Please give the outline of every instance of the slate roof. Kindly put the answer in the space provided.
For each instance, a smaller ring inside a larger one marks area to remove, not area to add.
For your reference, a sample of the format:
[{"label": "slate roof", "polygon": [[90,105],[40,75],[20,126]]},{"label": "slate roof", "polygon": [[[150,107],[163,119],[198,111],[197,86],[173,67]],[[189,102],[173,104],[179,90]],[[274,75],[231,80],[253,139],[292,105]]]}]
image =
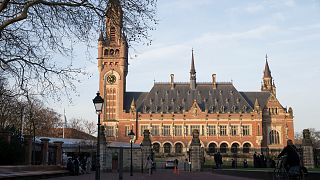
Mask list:
[{"label": "slate roof", "polygon": [[254,108],[255,99],[257,99],[261,109],[263,109],[265,106],[269,97],[270,97],[271,93],[269,92],[240,92],[241,95],[245,98],[252,108]]},{"label": "slate roof", "polygon": [[190,83],[176,83],[173,89],[170,83],[155,83],[150,92],[127,92],[125,98],[125,108],[126,112],[129,112],[131,103],[133,98],[135,99],[137,111],[143,113],[182,113],[189,110],[193,104],[195,99],[202,111],[208,111],[208,113],[238,113],[240,112],[245,113],[252,112],[254,108],[254,103],[256,98],[259,100],[260,107],[264,107],[271,92],[240,92],[234,87],[232,83],[227,82],[227,83],[218,82],[215,90],[211,83],[198,83],[195,90],[190,89]]}]

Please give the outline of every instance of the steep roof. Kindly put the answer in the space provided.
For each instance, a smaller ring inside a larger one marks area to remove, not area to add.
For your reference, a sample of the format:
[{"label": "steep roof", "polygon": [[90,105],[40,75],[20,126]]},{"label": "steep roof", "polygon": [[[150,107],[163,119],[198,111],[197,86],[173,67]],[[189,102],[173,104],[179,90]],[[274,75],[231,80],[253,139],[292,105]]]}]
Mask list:
[{"label": "steep roof", "polygon": [[270,92],[240,92],[240,93],[247,101],[250,105],[252,107],[254,107],[255,100],[257,99],[259,104],[262,109],[264,108],[271,94]]},{"label": "steep roof", "polygon": [[149,93],[135,92],[127,92],[125,102],[126,103],[125,108],[127,112],[130,108],[130,104],[133,98],[138,99],[136,104],[138,112],[147,113],[181,113],[190,109],[195,100],[202,111],[208,111],[208,113],[229,113],[249,112],[253,111],[253,107],[244,96],[236,90],[232,83],[224,83],[218,82],[216,88],[214,89],[211,83],[198,83],[195,90],[190,89],[190,83],[176,83],[172,89],[170,83],[155,83],[153,87]]}]

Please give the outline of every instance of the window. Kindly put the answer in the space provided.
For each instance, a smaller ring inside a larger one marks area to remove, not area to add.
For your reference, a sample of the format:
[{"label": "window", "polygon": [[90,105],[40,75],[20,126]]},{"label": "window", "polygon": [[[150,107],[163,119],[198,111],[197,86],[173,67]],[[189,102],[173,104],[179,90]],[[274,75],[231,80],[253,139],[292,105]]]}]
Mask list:
[{"label": "window", "polygon": [[153,143],[153,150],[158,153],[160,152],[160,144],[158,143]]},{"label": "window", "polygon": [[216,135],[216,127],[213,125],[209,125],[208,128],[208,133],[207,131],[208,135],[208,136],[212,136]]},{"label": "window", "polygon": [[175,146],[175,153],[182,153],[182,147],[183,147],[181,143],[176,143]]},{"label": "window", "polygon": [[128,135],[130,132],[131,131],[130,126],[126,125],[128,126],[125,126],[125,136],[129,136]]},{"label": "window", "polygon": [[249,143],[245,143],[243,146],[243,153],[249,153],[250,151],[251,145]]},{"label": "window", "polygon": [[151,134],[154,136],[159,136],[159,125],[152,125]]},{"label": "window", "polygon": [[199,132],[200,134],[200,126],[198,125],[192,125],[190,126],[191,134],[192,136],[193,130],[197,129]]},{"label": "window", "polygon": [[148,125],[141,125],[140,128],[140,135],[143,136],[144,134],[143,135],[144,130],[148,129]]},{"label": "window", "polygon": [[216,151],[216,149],[217,147],[215,143],[211,143],[209,144],[208,153],[214,154],[213,153],[217,152]]},{"label": "window", "polygon": [[169,143],[165,143],[164,146],[164,153],[170,153],[171,151],[171,144]]},{"label": "window", "polygon": [[110,137],[114,136],[114,127],[112,126],[106,126],[106,136]]},{"label": "window", "polygon": [[170,125],[164,125],[163,128],[163,136],[170,136]]},{"label": "window", "polygon": [[233,136],[237,136],[238,134],[238,126],[236,125],[231,125],[231,135]]},{"label": "window", "polygon": [[175,128],[175,136],[182,136],[182,126],[180,125],[176,125]]},{"label": "window", "polygon": [[111,27],[110,30],[110,41],[115,41],[115,27]]},{"label": "window", "polygon": [[243,125],[242,128],[242,132],[243,136],[250,136],[250,126],[248,125]]},{"label": "window", "polygon": [[222,143],[220,146],[220,152],[222,153],[226,153],[227,151],[228,145],[226,143]]},{"label": "window", "polygon": [[227,134],[227,126],[225,125],[220,125],[220,136],[226,136]]},{"label": "window", "polygon": [[269,134],[270,144],[280,144],[279,132],[275,130],[272,130]]}]

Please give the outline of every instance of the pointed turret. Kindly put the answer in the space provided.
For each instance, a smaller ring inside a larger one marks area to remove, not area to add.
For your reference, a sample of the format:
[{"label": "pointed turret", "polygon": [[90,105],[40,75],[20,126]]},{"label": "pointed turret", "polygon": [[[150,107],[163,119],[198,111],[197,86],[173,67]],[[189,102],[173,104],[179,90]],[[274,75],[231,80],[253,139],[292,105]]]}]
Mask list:
[{"label": "pointed turret", "polygon": [[105,41],[104,40],[103,32],[101,30],[98,41],[101,42]]},{"label": "pointed turret", "polygon": [[195,66],[194,59],[193,48],[192,51],[192,59],[191,63],[190,76],[190,88],[192,89],[196,89],[196,75]]},{"label": "pointed turret", "polygon": [[254,110],[258,112],[260,111],[260,105],[257,98],[255,100],[254,106]]},{"label": "pointed turret", "polygon": [[133,97],[130,107],[130,110],[133,114],[136,110],[136,107],[135,100]]},{"label": "pointed turret", "polygon": [[264,74],[264,78],[271,78],[271,73],[268,63],[268,59],[267,61],[268,57],[266,53],[266,60]]},{"label": "pointed turret", "polygon": [[265,69],[264,70],[263,77],[263,81],[261,87],[261,91],[268,91],[274,94],[275,96],[276,94],[276,89],[275,84],[271,75],[271,73],[268,63],[268,56],[266,55]]}]

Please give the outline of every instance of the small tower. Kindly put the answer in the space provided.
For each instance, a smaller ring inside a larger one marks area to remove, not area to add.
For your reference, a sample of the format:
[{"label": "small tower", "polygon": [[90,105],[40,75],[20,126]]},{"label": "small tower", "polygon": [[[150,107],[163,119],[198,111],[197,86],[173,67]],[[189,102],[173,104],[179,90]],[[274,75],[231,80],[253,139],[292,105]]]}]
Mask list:
[{"label": "small tower", "polygon": [[192,59],[190,73],[190,88],[193,90],[197,89],[196,88],[196,74],[194,62],[194,58],[193,49],[192,50]]},{"label": "small tower", "polygon": [[274,94],[275,96],[276,94],[276,89],[275,84],[271,75],[271,73],[268,63],[268,57],[266,53],[266,60],[264,72],[262,85],[261,87],[261,91],[268,91]]}]

